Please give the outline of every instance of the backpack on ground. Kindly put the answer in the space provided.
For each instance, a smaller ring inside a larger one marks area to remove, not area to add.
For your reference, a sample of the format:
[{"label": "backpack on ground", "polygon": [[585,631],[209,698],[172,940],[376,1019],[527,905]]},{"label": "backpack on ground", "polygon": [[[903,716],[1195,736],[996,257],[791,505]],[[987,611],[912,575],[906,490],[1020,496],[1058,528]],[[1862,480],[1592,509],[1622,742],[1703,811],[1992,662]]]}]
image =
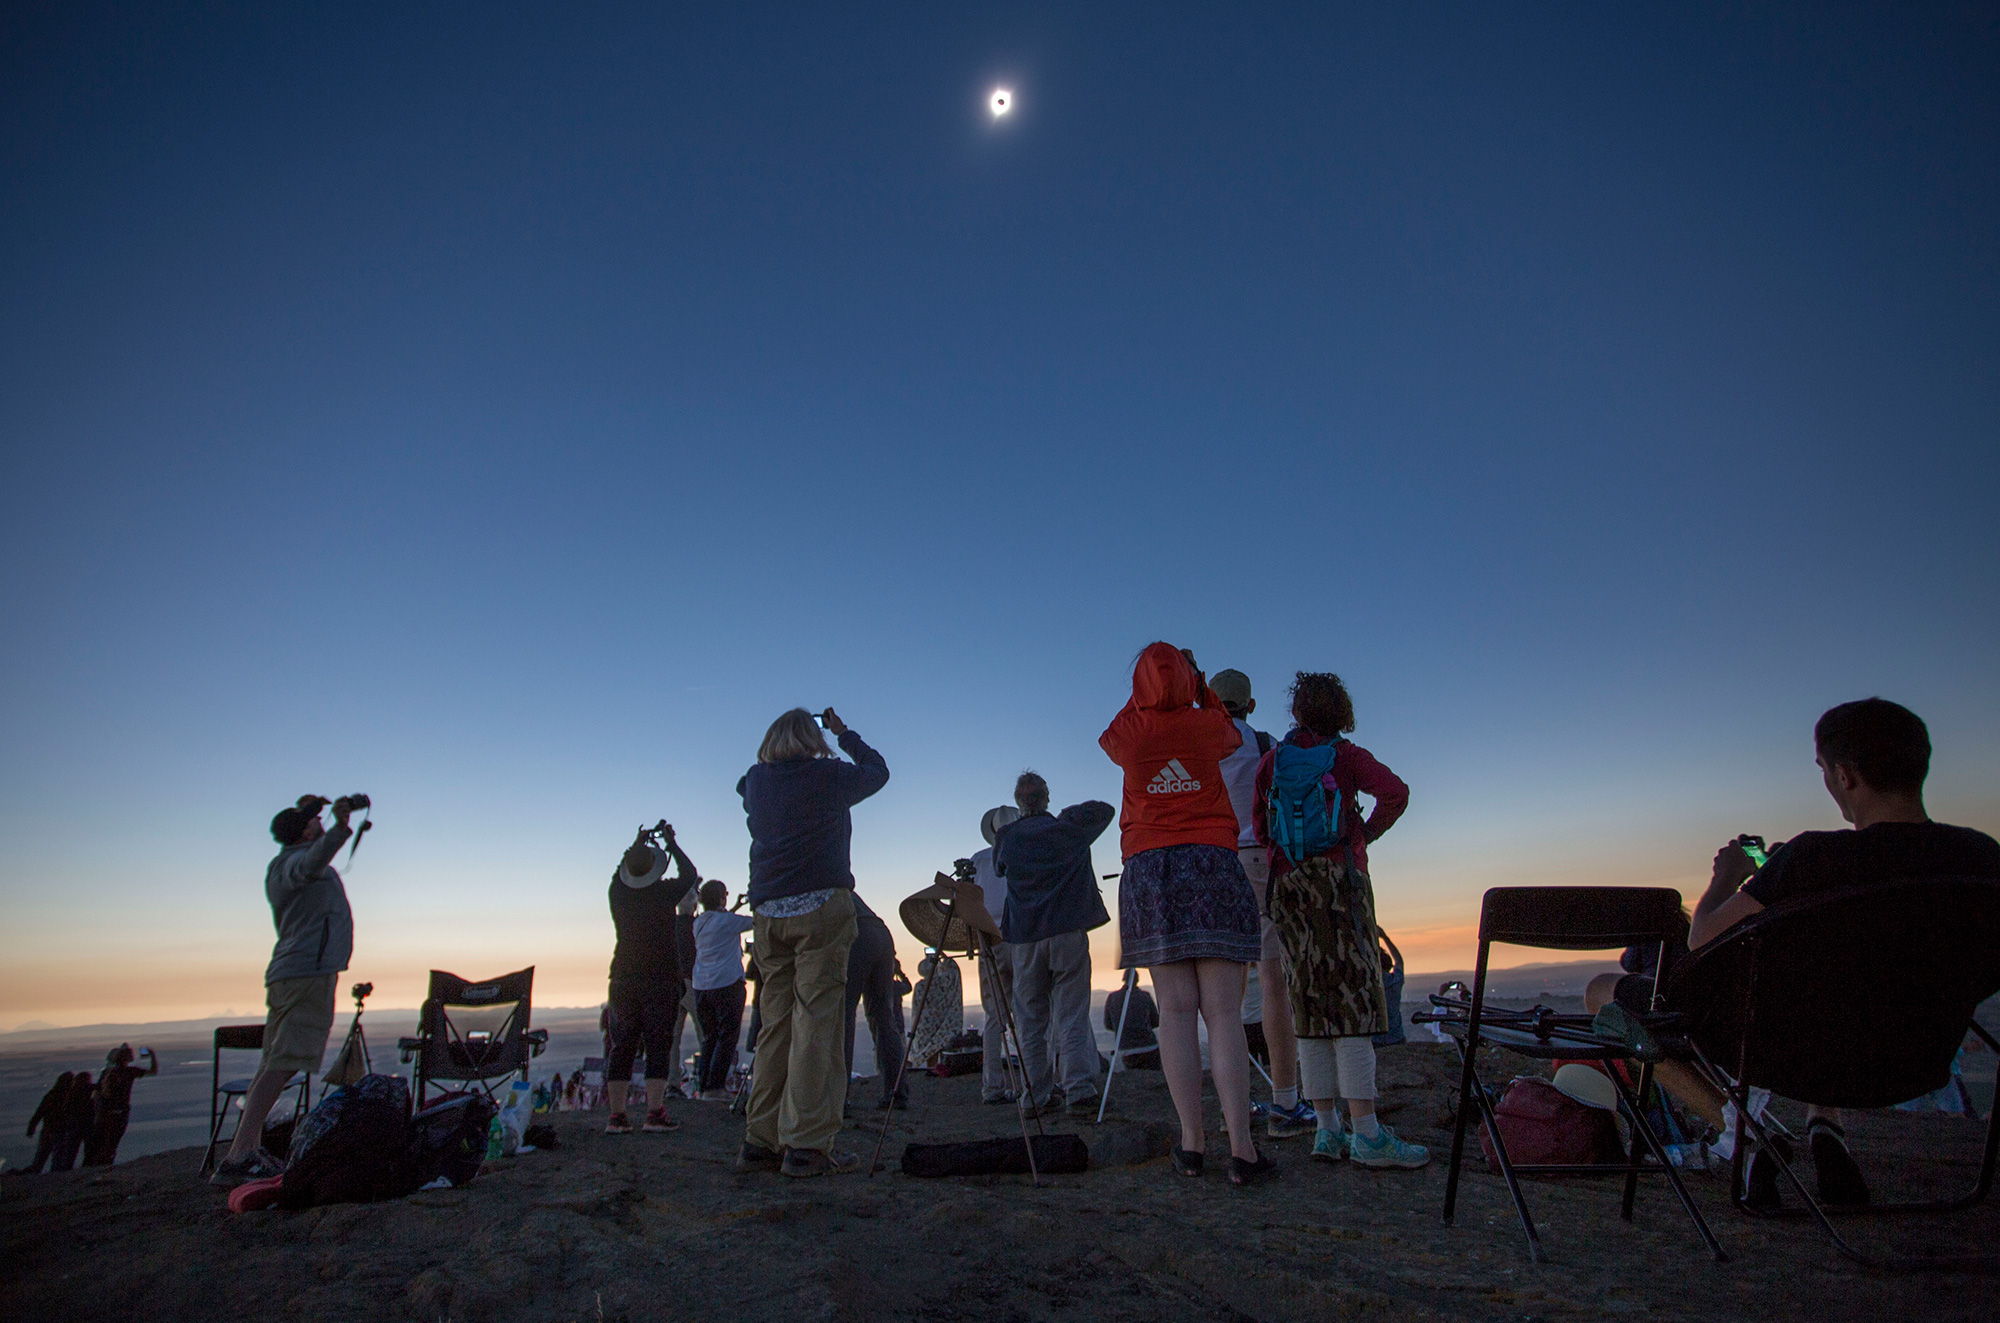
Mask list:
[{"label": "backpack on ground", "polygon": [[411,1159],[410,1095],[407,1083],[399,1077],[373,1074],[328,1093],[298,1127],[277,1204],[288,1211],[336,1202],[370,1202],[407,1195],[416,1185]]},{"label": "backpack on ground", "polygon": [[1336,786],[1329,795],[1325,785],[1343,740],[1337,738],[1309,749],[1283,743],[1277,746],[1267,804],[1267,824],[1270,840],[1295,864],[1315,856],[1331,853],[1342,832],[1342,794]]},{"label": "backpack on ground", "polygon": [[497,1110],[492,1100],[480,1092],[465,1092],[437,1099],[415,1115],[412,1147],[414,1180],[418,1188],[442,1177],[456,1187],[469,1183],[478,1173],[487,1153],[490,1124]]},{"label": "backpack on ground", "polygon": [[[1511,1081],[1494,1107],[1496,1123],[1513,1165],[1617,1163],[1624,1157],[1613,1114],[1571,1099],[1546,1079],[1523,1076]],[[1480,1139],[1490,1167],[1496,1174],[1500,1170],[1491,1139],[1481,1126]]]}]

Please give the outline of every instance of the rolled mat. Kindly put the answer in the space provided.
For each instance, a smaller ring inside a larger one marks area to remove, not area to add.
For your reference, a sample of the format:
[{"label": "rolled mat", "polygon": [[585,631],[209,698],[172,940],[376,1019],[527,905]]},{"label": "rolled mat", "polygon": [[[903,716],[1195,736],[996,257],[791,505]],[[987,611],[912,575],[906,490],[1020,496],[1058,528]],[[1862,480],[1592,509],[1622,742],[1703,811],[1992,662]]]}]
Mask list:
[{"label": "rolled mat", "polygon": [[[936,1144],[910,1144],[903,1152],[900,1169],[906,1176],[933,1177],[996,1174],[1030,1174],[1029,1150],[1020,1137]],[[1069,1174],[1087,1171],[1089,1162],[1088,1148],[1079,1136],[1072,1134],[1037,1135],[1032,1139],[1035,1168],[1042,1174]]]}]

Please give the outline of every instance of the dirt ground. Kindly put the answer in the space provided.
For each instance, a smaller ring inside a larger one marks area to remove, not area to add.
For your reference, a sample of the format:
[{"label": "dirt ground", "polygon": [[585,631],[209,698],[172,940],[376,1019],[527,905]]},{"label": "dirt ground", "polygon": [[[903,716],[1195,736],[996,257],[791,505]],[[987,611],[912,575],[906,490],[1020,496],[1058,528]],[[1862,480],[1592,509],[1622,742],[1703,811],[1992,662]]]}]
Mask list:
[{"label": "dirt ground", "polygon": [[[1456,1227],[1441,1226],[1445,1106],[1453,1082],[1450,1048],[1413,1044],[1383,1053],[1384,1112],[1405,1136],[1437,1147],[1434,1165],[1414,1174],[1308,1164],[1302,1138],[1266,1143],[1284,1169],[1274,1184],[1235,1190],[1215,1167],[1200,1181],[1178,1178],[1162,1156],[1171,1110],[1158,1073],[1120,1075],[1107,1125],[1058,1123],[1092,1144],[1093,1170],[1031,1187],[1026,1177],[916,1180],[892,1170],[905,1142],[1006,1134],[1012,1110],[979,1105],[977,1077],[915,1080],[915,1108],[894,1115],[880,1174],[801,1181],[731,1171],[742,1128],[721,1104],[675,1103],[684,1128],[671,1135],[603,1136],[601,1113],[556,1116],[562,1147],[498,1162],[466,1189],[421,1193],[397,1202],[231,1216],[221,1193],[195,1180],[199,1150],[169,1152],[107,1170],[10,1179],[0,1186],[0,1317],[25,1320],[414,1319],[422,1323],[629,1320],[1085,1320],[1546,1319],[1973,1320],[2000,1317],[2000,1277],[1961,1274],[1873,1275],[1842,1261],[1810,1224],[1745,1220],[1730,1208],[1722,1178],[1696,1173],[1690,1182],[1732,1260],[1712,1263],[1663,1181],[1644,1183],[1634,1224],[1618,1219],[1616,1185],[1593,1180],[1531,1183],[1528,1193],[1554,1263],[1531,1266],[1501,1181],[1470,1165]],[[1971,1185],[1984,1128],[1955,1118],[1870,1114],[1853,1126],[1859,1158],[1881,1193],[1904,1194]],[[1848,1220],[1850,1230],[1877,1248],[1974,1253],[2000,1251],[2000,1206],[1990,1203],[1964,1215]],[[842,1141],[866,1155],[881,1117],[857,1084],[855,1122]]]}]

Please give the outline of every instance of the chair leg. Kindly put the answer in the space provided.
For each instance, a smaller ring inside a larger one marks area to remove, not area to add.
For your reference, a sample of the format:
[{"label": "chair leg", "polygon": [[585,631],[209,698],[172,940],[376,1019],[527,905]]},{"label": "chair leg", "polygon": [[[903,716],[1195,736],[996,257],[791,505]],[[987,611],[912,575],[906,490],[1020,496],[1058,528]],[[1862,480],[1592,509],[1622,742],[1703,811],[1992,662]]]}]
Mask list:
[{"label": "chair leg", "polygon": [[1650,1066],[1642,1070],[1641,1091],[1636,1097],[1627,1090],[1622,1080],[1614,1073],[1612,1077],[1633,1128],[1631,1167],[1628,1171],[1626,1192],[1627,1220],[1637,1180],[1642,1140],[1662,1169],[1684,1210],[1693,1222],[1716,1262],[1727,1262],[1728,1258],[1699,1209],[1692,1199],[1663,1145],[1645,1118],[1639,1105],[1650,1071]]},{"label": "chair leg", "polygon": [[[1485,1126],[1527,1240],[1531,1262],[1545,1264],[1548,1260],[1541,1247],[1538,1230],[1526,1204],[1524,1194],[1500,1133],[1492,1103],[1487,1097],[1483,1088],[1477,1087],[1476,1076],[1474,1094]],[[1468,1062],[1473,1060],[1468,1052]]]},{"label": "chair leg", "polygon": [[1464,1039],[1458,1039],[1462,1060],[1461,1078],[1442,1214],[1442,1220],[1448,1227],[1453,1222],[1465,1140],[1465,1134],[1469,1119],[1468,1104],[1478,1086],[1473,1049]]}]

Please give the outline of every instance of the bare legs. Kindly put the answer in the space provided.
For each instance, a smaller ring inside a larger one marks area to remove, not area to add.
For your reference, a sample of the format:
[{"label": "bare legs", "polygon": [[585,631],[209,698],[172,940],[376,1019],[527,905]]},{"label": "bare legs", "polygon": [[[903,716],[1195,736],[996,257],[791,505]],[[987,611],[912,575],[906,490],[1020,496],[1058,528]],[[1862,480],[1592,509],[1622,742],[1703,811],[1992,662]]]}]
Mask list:
[{"label": "bare legs", "polygon": [[[608,1086],[611,1112],[624,1115],[631,1081],[612,1081]],[[650,1078],[646,1079],[646,1094],[649,1113],[662,1107],[667,1080]]]},{"label": "bare legs", "polygon": [[1271,1083],[1274,1089],[1288,1089],[1298,1087],[1298,1049],[1292,1010],[1289,999],[1285,961],[1280,957],[1259,960],[1260,986],[1263,998],[1263,1027],[1270,1058]]},{"label": "bare legs", "polygon": [[[1689,1066],[1673,1061],[1661,1061],[1654,1066],[1654,1077],[1660,1086],[1719,1131],[1727,1129],[1724,1111],[1725,1098]],[[1607,973],[1594,978],[1588,986],[1585,995],[1586,1010],[1593,1014],[1612,1000],[1620,975]]]},{"label": "bare legs", "polygon": [[260,1144],[265,1121],[273,1107],[286,1090],[296,1072],[287,1070],[261,1070],[254,1078],[244,1100],[244,1111],[225,1160],[233,1162],[247,1160],[256,1152]]},{"label": "bare legs", "polygon": [[1211,1070],[1230,1138],[1231,1155],[1253,1163],[1258,1155],[1250,1127],[1248,1050],[1240,1019],[1245,976],[1243,965],[1214,958],[1151,967],[1149,971],[1159,1001],[1160,1023],[1158,1034],[1161,1063],[1181,1126],[1181,1149],[1196,1154],[1205,1150],[1198,1018],[1208,1027]]}]

